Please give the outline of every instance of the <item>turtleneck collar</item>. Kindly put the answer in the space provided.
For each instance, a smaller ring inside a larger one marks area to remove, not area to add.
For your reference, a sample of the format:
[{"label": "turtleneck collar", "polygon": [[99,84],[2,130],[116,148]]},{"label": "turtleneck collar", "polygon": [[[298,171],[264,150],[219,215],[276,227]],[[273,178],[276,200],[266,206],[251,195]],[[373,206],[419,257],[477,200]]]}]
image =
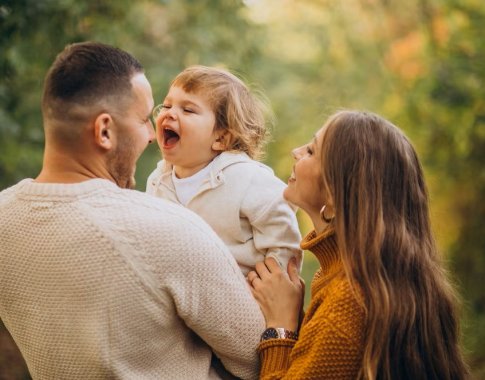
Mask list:
[{"label": "turtleneck collar", "polygon": [[305,238],[301,241],[300,246],[302,249],[311,251],[315,255],[319,262],[323,273],[327,273],[333,270],[332,268],[341,267],[341,262],[337,244],[337,241],[334,228],[330,227],[325,230],[321,233],[317,235],[316,231],[314,230],[307,234]]}]

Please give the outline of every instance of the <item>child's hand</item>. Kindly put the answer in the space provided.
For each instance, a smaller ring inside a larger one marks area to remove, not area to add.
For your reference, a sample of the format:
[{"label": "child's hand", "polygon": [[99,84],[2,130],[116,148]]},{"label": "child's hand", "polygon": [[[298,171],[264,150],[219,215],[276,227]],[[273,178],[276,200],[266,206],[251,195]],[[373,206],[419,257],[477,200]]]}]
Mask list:
[{"label": "child's hand", "polygon": [[299,324],[299,316],[303,301],[303,293],[304,289],[299,277],[296,261],[293,257],[288,264],[288,273],[283,272],[275,259],[270,257],[256,264],[256,270],[249,273],[247,277],[253,294],[260,306],[266,320],[267,327],[281,327],[293,331],[297,331]]}]

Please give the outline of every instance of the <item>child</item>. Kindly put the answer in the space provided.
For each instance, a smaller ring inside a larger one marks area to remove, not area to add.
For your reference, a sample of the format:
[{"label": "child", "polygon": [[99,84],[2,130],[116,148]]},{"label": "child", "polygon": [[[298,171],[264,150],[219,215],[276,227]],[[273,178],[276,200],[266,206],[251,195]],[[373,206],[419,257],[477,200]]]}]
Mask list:
[{"label": "child", "polygon": [[150,175],[147,182],[147,192],[183,205],[200,215],[215,231],[228,247],[245,275],[267,255],[274,257],[285,271],[290,258],[295,256],[301,267],[302,256],[299,244],[301,239],[294,211],[283,198],[284,183],[274,175],[270,168],[255,160],[260,155],[267,133],[262,107],[241,80],[227,71],[201,66],[194,66],[186,69],[175,78],[163,103],[155,111],[157,139],[164,158]]}]

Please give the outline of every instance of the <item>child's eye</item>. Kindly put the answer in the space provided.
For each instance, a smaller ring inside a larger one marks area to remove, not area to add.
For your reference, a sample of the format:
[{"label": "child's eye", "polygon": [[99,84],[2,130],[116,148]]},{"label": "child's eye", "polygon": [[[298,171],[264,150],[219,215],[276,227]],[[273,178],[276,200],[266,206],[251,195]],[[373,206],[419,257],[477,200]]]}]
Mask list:
[{"label": "child's eye", "polygon": [[189,113],[194,113],[195,111],[193,109],[189,108],[183,108],[183,111]]},{"label": "child's eye", "polygon": [[171,107],[171,105],[166,104],[162,104],[161,107],[163,109],[170,109]]}]

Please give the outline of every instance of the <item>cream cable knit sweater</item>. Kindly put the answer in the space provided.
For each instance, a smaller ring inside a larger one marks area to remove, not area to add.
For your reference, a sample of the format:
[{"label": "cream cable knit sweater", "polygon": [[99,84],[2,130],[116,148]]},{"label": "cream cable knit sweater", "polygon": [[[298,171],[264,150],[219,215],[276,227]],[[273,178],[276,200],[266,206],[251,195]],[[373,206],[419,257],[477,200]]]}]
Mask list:
[{"label": "cream cable knit sweater", "polygon": [[254,300],[236,263],[223,244],[203,221],[193,213],[181,207],[136,191],[122,190],[107,180],[96,179],[77,184],[40,184],[27,179],[0,193],[0,317],[14,338],[26,360],[33,379],[201,379],[218,378],[211,366],[211,347],[228,370],[241,378],[256,378],[259,370],[256,348],[265,324],[258,306]]}]

